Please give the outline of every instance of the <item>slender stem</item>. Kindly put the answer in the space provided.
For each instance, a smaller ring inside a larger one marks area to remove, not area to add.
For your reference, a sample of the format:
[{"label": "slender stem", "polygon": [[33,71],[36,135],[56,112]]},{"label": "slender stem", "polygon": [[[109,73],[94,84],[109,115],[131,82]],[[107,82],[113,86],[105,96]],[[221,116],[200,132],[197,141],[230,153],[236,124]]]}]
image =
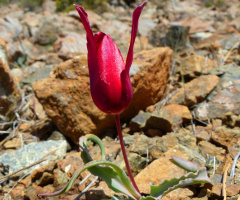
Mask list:
[{"label": "slender stem", "polygon": [[125,163],[128,173],[129,176],[132,183],[134,187],[140,195],[140,192],[137,186],[132,173],[129,162],[127,156],[126,149],[124,144],[123,137],[121,129],[120,118],[118,114],[114,116],[115,118],[115,120],[117,128],[119,138],[122,151]]}]

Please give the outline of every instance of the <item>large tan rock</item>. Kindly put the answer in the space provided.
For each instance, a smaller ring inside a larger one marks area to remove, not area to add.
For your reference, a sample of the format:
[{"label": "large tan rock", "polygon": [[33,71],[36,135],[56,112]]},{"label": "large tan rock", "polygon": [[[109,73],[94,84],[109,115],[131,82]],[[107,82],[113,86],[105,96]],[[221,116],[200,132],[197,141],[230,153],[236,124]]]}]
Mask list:
[{"label": "large tan rock", "polygon": [[[52,75],[47,79],[34,83],[33,87],[37,97],[43,106],[47,114],[53,121],[63,134],[71,138],[71,140],[77,143],[80,136],[91,133],[98,135],[102,133],[104,129],[114,127],[114,120],[112,116],[107,115],[99,110],[93,103],[90,92],[89,79],[87,64],[87,56],[84,55],[65,62],[56,67]],[[167,84],[170,71],[170,67],[173,53],[170,48],[157,48],[149,51],[143,51],[136,54],[130,73],[134,92],[133,99],[129,107],[122,115],[122,120],[128,120],[139,112],[139,110],[144,109],[148,106],[153,104],[160,100]]]},{"label": "large tan rock", "polygon": [[[156,186],[160,184],[162,181],[166,180],[170,180],[174,178],[178,178],[187,173],[187,172],[177,166],[170,161],[172,155],[176,156],[189,160],[188,156],[176,146],[175,147],[177,148],[174,148],[165,153],[165,155],[161,157],[154,161],[139,173],[135,178],[136,183],[141,193],[148,194],[150,193],[150,183],[151,183]],[[189,196],[193,196],[193,192],[187,188],[180,188],[172,192],[163,197],[162,199],[167,200],[183,199]]]}]

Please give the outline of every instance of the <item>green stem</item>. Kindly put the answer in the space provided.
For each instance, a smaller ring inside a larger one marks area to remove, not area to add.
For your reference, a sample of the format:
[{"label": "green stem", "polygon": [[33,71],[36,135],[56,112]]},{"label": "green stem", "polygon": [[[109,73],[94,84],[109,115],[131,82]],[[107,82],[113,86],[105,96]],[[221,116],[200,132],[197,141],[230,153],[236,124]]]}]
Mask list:
[{"label": "green stem", "polygon": [[141,194],[134,179],[130,166],[127,156],[126,150],[123,139],[122,131],[121,130],[120,117],[117,113],[117,115],[114,115],[117,128],[119,138],[122,151],[126,167],[126,168],[128,172],[129,177],[133,185],[133,186],[139,194]]}]

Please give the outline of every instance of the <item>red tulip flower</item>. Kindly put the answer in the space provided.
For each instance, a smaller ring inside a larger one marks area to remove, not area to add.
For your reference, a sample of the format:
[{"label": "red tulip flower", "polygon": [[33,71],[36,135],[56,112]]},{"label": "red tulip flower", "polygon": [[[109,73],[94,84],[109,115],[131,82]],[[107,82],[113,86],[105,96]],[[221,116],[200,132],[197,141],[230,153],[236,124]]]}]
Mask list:
[{"label": "red tulip flower", "polygon": [[147,1],[145,1],[134,10],[132,18],[132,26],[131,39],[126,61],[125,64],[121,54],[115,43],[113,41],[110,36],[102,32],[93,35],[88,19],[88,15],[82,7],[74,5],[77,10],[79,14],[87,35],[88,60],[88,64],[90,79],[90,88],[92,97],[94,102],[99,109],[108,114],[112,114],[114,115],[117,128],[122,151],[127,170],[132,183],[134,187],[141,197],[141,195],[133,176],[127,156],[122,134],[120,121],[119,114],[127,108],[131,101],[133,94],[132,87],[129,74],[130,69],[133,59],[133,49],[138,27],[138,21],[143,8]]},{"label": "red tulip flower", "polygon": [[138,27],[138,21],[142,10],[146,2],[140,5],[134,10],[132,18],[132,25],[131,40],[127,57],[125,64],[121,54],[115,43],[113,41],[110,36],[102,32],[93,35],[88,19],[88,15],[82,7],[74,5],[78,12],[80,16],[83,25],[86,31],[87,35],[88,60],[88,64],[90,79],[90,88],[92,97],[94,102],[99,109],[108,114],[119,114],[127,108],[131,101],[133,94],[132,87],[130,79],[129,72],[133,59],[133,49]]}]

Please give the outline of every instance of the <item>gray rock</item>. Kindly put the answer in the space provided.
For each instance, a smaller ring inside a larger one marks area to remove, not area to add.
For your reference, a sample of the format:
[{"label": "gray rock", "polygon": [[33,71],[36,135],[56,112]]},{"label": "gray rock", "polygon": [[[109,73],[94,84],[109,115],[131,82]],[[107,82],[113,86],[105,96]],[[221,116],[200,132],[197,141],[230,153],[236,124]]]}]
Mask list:
[{"label": "gray rock", "polygon": [[152,30],[156,27],[156,23],[153,22],[153,20],[146,18],[144,18],[140,20],[139,24],[139,28],[138,29],[140,30],[138,30],[141,36],[147,37]]},{"label": "gray rock", "polygon": [[130,69],[130,76],[132,76],[136,75],[139,71],[141,67],[141,66],[133,64]]},{"label": "gray rock", "polygon": [[228,50],[230,50],[236,43],[240,41],[240,35],[236,33],[235,34],[231,34],[231,35],[220,40],[218,42],[222,45],[223,49]]},{"label": "gray rock", "polygon": [[0,19],[0,21],[1,27],[0,25],[1,38],[8,42],[11,42],[18,37],[19,37],[20,33],[22,32],[23,28],[20,22],[17,18],[9,17],[11,16],[7,16],[2,19]]},{"label": "gray rock", "polygon": [[149,37],[149,42],[154,46],[164,46],[165,42],[165,38],[167,31],[167,27],[162,25],[159,25],[156,27],[150,32]]},{"label": "gray rock", "polygon": [[128,149],[130,152],[136,153],[141,156],[146,156],[156,144],[156,140],[148,137],[144,135],[139,135],[139,136],[135,138],[135,139],[131,145]]},{"label": "gray rock", "polygon": [[170,132],[172,131],[182,123],[182,120],[180,116],[176,115],[172,115],[170,111],[168,110],[162,110],[159,112],[153,112],[149,118],[147,119],[146,124],[144,128],[147,129],[158,129],[164,132]]},{"label": "gray rock", "polygon": [[70,151],[71,149],[71,147],[65,136],[60,132],[58,131],[53,131],[50,136],[49,136],[47,140],[55,140],[53,141],[65,140],[67,143],[67,151]]},{"label": "gray rock", "polygon": [[13,62],[18,62],[16,63],[20,66],[23,65],[27,58],[28,61],[32,61],[37,55],[39,53],[37,48],[29,41],[25,39],[23,40],[19,39],[18,41],[14,42],[8,43],[6,47],[7,55],[8,59]]},{"label": "gray rock", "polygon": [[85,35],[81,35],[77,33],[71,32],[65,32],[64,35],[55,41],[54,46],[55,51],[58,53],[59,57],[63,58],[64,59],[68,59],[72,58],[76,55],[81,54],[86,54],[87,52],[86,41],[86,37]]},{"label": "gray rock", "polygon": [[42,45],[44,45],[53,44],[57,39],[59,31],[58,27],[55,24],[53,20],[47,20],[43,21],[36,33],[34,37],[35,44],[36,43]]},{"label": "gray rock", "polygon": [[[9,152],[4,154],[0,156],[0,164],[1,162],[3,166],[8,166],[9,168],[9,173],[11,173],[21,169],[30,165],[38,161],[48,154],[49,153],[55,150],[57,150],[56,151],[48,155],[46,161],[40,163],[30,168],[20,172],[22,173],[20,174],[25,174],[34,170],[43,165],[45,165],[51,162],[56,160],[61,159],[66,155],[66,152],[67,144],[65,140],[54,141],[50,140],[52,141],[45,141],[40,143],[36,143],[36,142],[28,144],[24,146],[20,149],[13,152]],[[19,172],[17,175],[19,176]]]},{"label": "gray rock", "polygon": [[[215,185],[219,183],[222,183],[223,177],[223,176],[219,174],[215,174],[210,178],[214,186]],[[232,178],[228,176],[227,175],[226,184],[232,184],[231,181],[232,183]]]},{"label": "gray rock", "polygon": [[36,62],[29,67],[24,69],[25,75],[26,73],[25,77],[27,77],[22,81],[25,83],[31,83],[42,80],[49,77],[50,74],[54,67],[53,65],[47,65],[43,62]]},{"label": "gray rock", "polygon": [[221,119],[226,113],[231,112],[234,114],[239,115],[240,113],[240,70],[239,68],[232,67],[230,68],[225,68],[230,70],[226,72],[225,72],[223,76],[221,77],[220,82],[216,88],[208,95],[207,100],[207,101],[200,104],[194,109],[197,118],[201,120],[214,119],[219,118],[217,119]]},{"label": "gray rock", "polygon": [[166,35],[166,45],[177,51],[182,49],[186,46],[187,38],[190,28],[191,27],[177,26],[179,25],[174,25],[170,27]]},{"label": "gray rock", "polygon": [[147,120],[151,115],[150,113],[142,112],[141,111],[138,115],[131,119],[129,126],[130,126],[130,130],[134,132],[139,131],[145,126]]},{"label": "gray rock", "polygon": [[180,144],[178,145],[181,150],[181,151],[185,152],[185,153],[192,161],[197,163],[201,165],[201,166],[205,166],[206,162],[206,160],[198,151],[194,150],[191,149],[183,145]]},{"label": "gray rock", "polygon": [[[143,157],[142,157],[136,153],[129,153],[128,156],[130,166],[133,173],[133,174],[137,174],[138,173],[145,167],[147,163],[147,159]],[[125,163],[123,159],[122,153],[120,154],[119,154],[116,160],[116,162],[121,168],[125,170],[125,172],[127,172],[126,170]]]}]

